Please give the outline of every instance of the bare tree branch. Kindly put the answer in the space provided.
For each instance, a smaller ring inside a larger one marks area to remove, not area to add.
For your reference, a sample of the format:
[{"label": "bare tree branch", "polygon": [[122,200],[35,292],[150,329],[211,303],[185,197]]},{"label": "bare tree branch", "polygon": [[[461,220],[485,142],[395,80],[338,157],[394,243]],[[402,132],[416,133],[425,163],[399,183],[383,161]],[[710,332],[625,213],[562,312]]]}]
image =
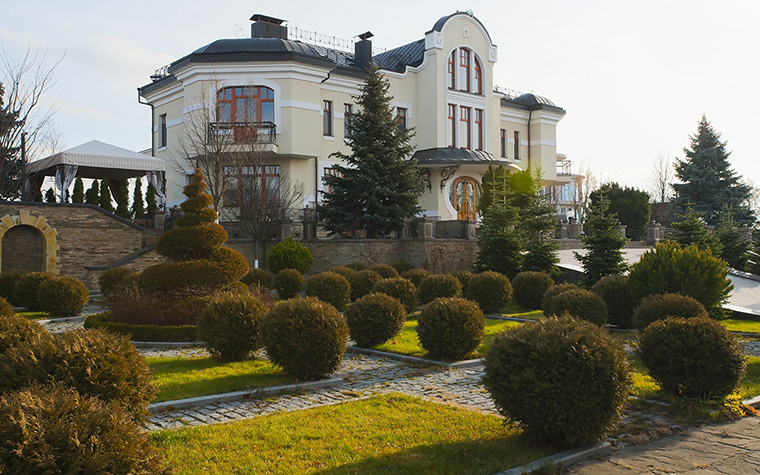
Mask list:
[{"label": "bare tree branch", "polygon": [[650,171],[650,177],[649,181],[651,194],[654,199],[659,199],[659,203],[665,203],[672,197],[673,193],[671,183],[674,178],[673,164],[667,155],[660,154],[652,164]]}]

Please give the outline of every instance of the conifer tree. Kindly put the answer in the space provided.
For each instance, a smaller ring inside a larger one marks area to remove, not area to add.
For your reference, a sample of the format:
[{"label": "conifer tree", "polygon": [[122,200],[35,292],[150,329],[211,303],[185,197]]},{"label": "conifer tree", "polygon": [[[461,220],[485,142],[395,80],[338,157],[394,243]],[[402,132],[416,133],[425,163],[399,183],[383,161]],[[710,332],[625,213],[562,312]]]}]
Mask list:
[{"label": "conifer tree", "polygon": [[136,220],[145,218],[145,207],[143,199],[142,188],[142,181],[139,176],[135,181],[134,191],[133,196],[133,202],[131,210],[133,215]]},{"label": "conifer tree", "polygon": [[598,205],[592,206],[586,220],[589,230],[589,235],[584,238],[584,248],[588,251],[584,256],[576,252],[575,256],[581,263],[584,269],[584,282],[589,288],[603,277],[614,274],[621,274],[627,270],[627,265],[622,251],[627,241],[614,226],[619,222],[616,215],[608,212],[609,204],[606,197],[602,194]]},{"label": "conifer tree", "polygon": [[669,237],[669,240],[676,242],[684,247],[694,244],[701,250],[710,249],[715,256],[720,256],[722,249],[720,241],[716,235],[712,233],[706,228],[706,224],[699,214],[689,207],[687,213],[678,216],[680,220],[674,221],[671,225],[674,231]]},{"label": "conifer tree", "polygon": [[716,230],[715,235],[719,241],[721,246],[720,256],[731,268],[742,271],[748,271],[750,267],[750,251],[753,251],[753,243],[745,234],[736,227],[731,212],[725,212]]},{"label": "conifer tree", "polygon": [[411,154],[414,148],[409,141],[414,134],[413,130],[400,128],[391,105],[392,97],[388,95],[389,82],[372,66],[361,88],[361,94],[356,97],[358,111],[352,115],[352,136],[349,143],[351,154],[337,152],[330,155],[346,162],[348,166],[338,165],[333,166],[339,174],[323,176],[323,183],[333,191],[324,194],[324,200],[319,209],[320,217],[324,219],[326,228],[331,235],[358,236],[365,235],[369,238],[386,237],[391,233],[400,231],[404,219],[413,217],[421,210],[417,203],[424,186],[422,177]]},{"label": "conifer tree", "polygon": [[85,199],[83,180],[78,176],[75,181],[73,193],[72,198],[72,203],[77,203],[79,204],[84,203]]},{"label": "conifer tree", "polygon": [[125,175],[122,180],[118,191],[116,215],[126,219],[131,219],[132,217],[129,207],[128,180]]},{"label": "conifer tree", "polygon": [[154,215],[157,208],[156,196],[156,192],[155,188],[151,182],[148,182],[145,199],[146,199],[147,209],[147,214],[149,219],[152,219]]},{"label": "conifer tree", "polygon": [[55,203],[58,201],[57,200],[54,189],[51,187],[52,188],[48,188],[45,194],[45,202],[50,203]]},{"label": "conifer tree", "polygon": [[747,204],[750,194],[749,186],[740,182],[740,177],[730,166],[728,159],[730,153],[726,149],[726,141],[720,142],[720,135],[703,114],[699,123],[697,133],[689,138],[691,147],[684,149],[685,159],[677,159],[676,174],[682,183],[673,185],[676,195],[674,202],[674,214],[684,214],[689,206],[704,218],[709,225],[717,225],[720,221],[723,209],[733,209],[735,223],[751,225],[756,221],[753,213]]},{"label": "conifer tree", "polygon": [[85,195],[85,203],[94,205],[98,206],[100,200],[99,183],[97,179],[94,179],[90,187],[87,191]]},{"label": "conifer tree", "polygon": [[100,183],[99,206],[103,209],[112,213],[114,212],[114,208],[113,208],[109,182],[108,178],[104,178]]}]

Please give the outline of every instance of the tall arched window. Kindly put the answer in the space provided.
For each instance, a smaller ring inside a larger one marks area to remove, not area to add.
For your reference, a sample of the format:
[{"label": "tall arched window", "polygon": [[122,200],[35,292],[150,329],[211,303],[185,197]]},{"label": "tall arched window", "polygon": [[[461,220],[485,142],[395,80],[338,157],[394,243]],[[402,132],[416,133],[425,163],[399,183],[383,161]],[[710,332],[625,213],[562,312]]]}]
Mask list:
[{"label": "tall arched window", "polygon": [[470,92],[483,95],[483,87],[484,73],[482,65],[476,54],[471,50],[464,47],[453,49],[447,60],[447,84],[448,88],[466,92]]},{"label": "tall arched window", "polygon": [[473,92],[477,94],[482,94],[482,69],[479,61],[477,57],[474,57],[474,83]]},{"label": "tall arched window", "polygon": [[456,88],[456,58],[457,50],[452,51],[448,58],[447,69],[447,86],[452,89]]}]

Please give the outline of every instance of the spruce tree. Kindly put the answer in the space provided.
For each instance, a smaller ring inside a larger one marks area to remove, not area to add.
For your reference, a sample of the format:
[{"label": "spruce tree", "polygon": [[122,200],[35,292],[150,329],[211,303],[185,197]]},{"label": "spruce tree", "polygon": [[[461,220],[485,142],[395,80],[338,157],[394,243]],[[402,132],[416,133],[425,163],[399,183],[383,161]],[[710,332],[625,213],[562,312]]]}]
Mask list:
[{"label": "spruce tree", "polygon": [[600,196],[604,195],[609,204],[609,213],[615,214],[620,222],[628,227],[626,230],[628,237],[637,238],[639,239],[646,234],[646,226],[651,213],[651,208],[649,203],[650,197],[648,193],[634,188],[622,187],[617,183],[607,183],[591,193],[589,197],[592,204],[598,204]]},{"label": "spruce tree", "polygon": [[514,206],[497,202],[492,204],[484,214],[482,219],[478,241],[478,250],[474,267],[477,272],[492,271],[501,273],[513,279],[520,272],[523,262],[523,254],[524,242],[521,233],[515,231],[515,227],[518,221],[519,215],[518,209]]},{"label": "spruce tree", "polygon": [[148,182],[145,199],[146,199],[147,209],[147,214],[149,219],[152,219],[154,215],[157,208],[156,196],[156,192],[155,188],[151,182]]},{"label": "spruce tree", "polygon": [[676,195],[674,202],[674,214],[684,214],[690,205],[694,211],[703,216],[709,225],[717,225],[720,221],[723,210],[728,208],[733,209],[735,223],[751,225],[755,222],[754,212],[746,205],[751,193],[748,186],[740,182],[740,178],[730,166],[728,159],[730,153],[726,149],[726,141],[720,142],[720,135],[703,115],[699,123],[697,133],[689,138],[691,147],[684,149],[685,159],[677,159],[676,174],[682,183],[673,185]]},{"label": "spruce tree", "polygon": [[618,222],[616,215],[609,213],[609,203],[603,194],[598,205],[592,206],[586,220],[589,230],[589,235],[584,238],[584,247],[587,251],[584,256],[576,252],[575,256],[581,263],[584,269],[584,284],[589,288],[603,277],[614,274],[621,274],[627,270],[627,265],[622,251],[627,241],[615,227]]},{"label": "spruce tree", "polygon": [[750,271],[750,252],[753,251],[753,243],[745,234],[736,227],[731,212],[726,212],[715,232],[715,237],[719,240],[721,247],[720,257],[725,260],[730,267],[741,271]]},{"label": "spruce tree", "polygon": [[671,223],[673,230],[668,239],[679,244],[684,247],[694,244],[701,250],[705,250],[710,249],[715,256],[720,256],[722,249],[721,243],[717,236],[708,230],[705,222],[698,213],[689,208],[687,213],[678,216],[679,220]]},{"label": "spruce tree", "polygon": [[45,194],[45,202],[50,203],[56,203],[57,199],[55,194],[55,190],[51,187],[52,188],[48,188]]},{"label": "spruce tree", "polygon": [[122,180],[118,191],[116,215],[126,219],[131,219],[132,215],[129,209],[128,179],[125,175]]},{"label": "spruce tree", "polygon": [[112,213],[115,211],[112,204],[111,192],[110,191],[109,180],[105,177],[100,183],[99,206],[103,209]]},{"label": "spruce tree", "polygon": [[131,210],[133,215],[136,220],[145,218],[145,207],[143,199],[142,188],[142,180],[138,177],[135,181],[134,191],[133,196],[133,202]]},{"label": "spruce tree", "polygon": [[98,206],[100,200],[99,183],[97,179],[94,179],[90,187],[87,191],[85,195],[85,203]]},{"label": "spruce tree", "polygon": [[78,176],[75,181],[73,193],[72,198],[72,203],[75,203],[79,204],[84,203],[85,199],[84,187],[82,179]]},{"label": "spruce tree", "polygon": [[532,271],[545,272],[551,275],[559,275],[559,269],[557,265],[560,261],[557,251],[558,246],[552,238],[556,226],[555,209],[546,203],[546,198],[541,188],[542,175],[539,169],[532,178],[527,171],[521,172],[531,178],[529,182],[529,188],[524,195],[525,203],[520,210],[520,220],[517,227],[524,235],[524,247],[525,251],[522,271]]},{"label": "spruce tree", "polygon": [[337,152],[330,155],[346,162],[348,166],[338,165],[333,166],[339,174],[323,176],[323,183],[332,190],[324,195],[324,202],[319,208],[320,217],[325,220],[325,227],[331,235],[360,236],[371,238],[386,237],[391,233],[400,231],[404,219],[413,217],[421,210],[417,203],[424,186],[422,177],[411,156],[414,147],[408,143],[414,133],[412,129],[401,129],[395,117],[391,102],[393,98],[388,95],[389,82],[378,73],[377,66],[372,66],[361,88],[361,93],[356,99],[358,110],[352,117],[352,136],[349,142],[350,154]]}]

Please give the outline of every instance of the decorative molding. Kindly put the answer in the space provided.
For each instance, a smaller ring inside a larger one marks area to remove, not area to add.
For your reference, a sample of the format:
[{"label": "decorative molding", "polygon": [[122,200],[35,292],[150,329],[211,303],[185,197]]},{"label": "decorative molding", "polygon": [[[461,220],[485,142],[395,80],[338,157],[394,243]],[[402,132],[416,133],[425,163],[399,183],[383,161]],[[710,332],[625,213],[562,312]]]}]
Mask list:
[{"label": "decorative molding", "polygon": [[20,209],[17,215],[6,215],[0,218],[0,269],[2,264],[2,241],[6,233],[13,227],[24,225],[36,228],[42,235],[45,240],[45,252],[43,257],[44,265],[44,271],[55,275],[59,275],[60,271],[58,267],[59,259],[58,254],[59,246],[57,242],[57,233],[56,229],[50,226],[45,218],[41,215],[35,216],[31,215],[29,210]]},{"label": "decorative molding", "polygon": [[441,177],[440,188],[442,192],[446,185],[447,180],[453,177],[459,169],[461,165],[456,165],[452,166],[446,167],[441,168]]}]

